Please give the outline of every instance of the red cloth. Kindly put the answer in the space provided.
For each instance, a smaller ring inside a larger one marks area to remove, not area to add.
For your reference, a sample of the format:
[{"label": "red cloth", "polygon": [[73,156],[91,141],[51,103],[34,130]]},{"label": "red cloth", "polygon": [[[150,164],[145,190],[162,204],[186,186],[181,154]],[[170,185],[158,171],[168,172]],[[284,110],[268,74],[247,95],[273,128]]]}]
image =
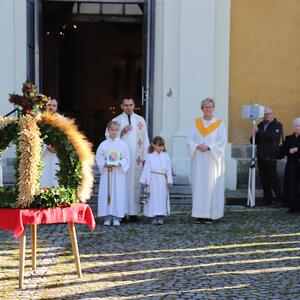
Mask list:
[{"label": "red cloth", "polygon": [[19,237],[25,229],[26,225],[31,224],[44,224],[65,223],[70,222],[83,224],[87,224],[92,231],[96,226],[92,211],[88,204],[81,204],[76,204],[69,207],[60,207],[48,209],[44,208],[43,209],[33,208],[24,209],[8,208],[0,208],[0,229],[8,230],[14,232],[14,237]]}]

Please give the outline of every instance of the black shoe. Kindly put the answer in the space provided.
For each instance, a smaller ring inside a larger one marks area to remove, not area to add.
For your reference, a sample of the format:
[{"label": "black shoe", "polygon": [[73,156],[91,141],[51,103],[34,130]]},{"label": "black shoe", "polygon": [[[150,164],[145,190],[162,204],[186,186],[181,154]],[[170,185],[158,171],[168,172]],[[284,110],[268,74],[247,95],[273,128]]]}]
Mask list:
[{"label": "black shoe", "polygon": [[211,219],[210,219],[206,219],[204,222],[204,224],[211,224],[215,221]]},{"label": "black shoe", "polygon": [[130,216],[129,217],[129,221],[135,223],[140,222],[140,221],[136,215],[132,215]]},{"label": "black shoe", "polygon": [[298,210],[294,208],[289,208],[291,209],[287,209],[289,210],[285,213],[294,214],[298,212]]},{"label": "black shoe", "polygon": [[199,224],[200,224],[204,223],[206,219],[202,218],[195,218],[194,223]]}]

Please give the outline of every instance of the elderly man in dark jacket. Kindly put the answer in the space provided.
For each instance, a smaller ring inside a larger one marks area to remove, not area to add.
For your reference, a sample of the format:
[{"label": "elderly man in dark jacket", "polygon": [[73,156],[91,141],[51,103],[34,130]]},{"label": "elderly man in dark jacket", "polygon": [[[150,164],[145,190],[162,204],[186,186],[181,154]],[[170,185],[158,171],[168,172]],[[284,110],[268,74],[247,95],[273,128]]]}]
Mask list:
[{"label": "elderly man in dark jacket", "polygon": [[[280,141],[283,135],[282,124],[276,120],[273,116],[273,111],[269,108],[265,108],[264,117],[262,121],[257,125],[259,126],[253,125],[253,137],[255,134],[257,149],[257,162],[259,174],[260,179],[262,184],[264,195],[264,200],[266,205],[271,205],[272,203],[276,206],[280,206],[280,197],[281,191],[279,179],[277,171],[277,158],[279,151],[279,147]],[[276,197],[274,202],[273,200],[273,191]]]}]

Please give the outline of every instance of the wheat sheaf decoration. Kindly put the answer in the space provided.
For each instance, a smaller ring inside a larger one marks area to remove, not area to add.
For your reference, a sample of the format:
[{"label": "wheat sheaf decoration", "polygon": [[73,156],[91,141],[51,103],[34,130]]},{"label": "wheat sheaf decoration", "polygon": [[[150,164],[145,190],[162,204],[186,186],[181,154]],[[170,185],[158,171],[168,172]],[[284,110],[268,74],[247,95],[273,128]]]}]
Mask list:
[{"label": "wheat sheaf decoration", "polygon": [[29,114],[20,117],[19,122],[20,133],[19,134],[19,150],[20,156],[19,169],[18,169],[20,177],[19,184],[19,188],[18,203],[20,207],[28,207],[34,200],[34,196],[38,188],[37,181],[38,176],[39,178],[39,166],[41,150],[41,146],[40,131],[35,117]]},{"label": "wheat sheaf decoration", "polygon": [[1,128],[9,123],[17,123],[18,121],[18,119],[13,117],[0,117],[0,128]]},{"label": "wheat sheaf decoration", "polygon": [[[19,118],[4,117],[0,117],[0,157],[11,144],[16,144],[16,185],[9,187],[5,186],[0,188],[0,207],[19,208],[25,208],[29,207],[38,208],[50,208],[60,206],[69,206],[79,202],[86,202],[92,194],[93,188],[93,169],[95,156],[92,150],[92,145],[82,133],[78,129],[73,119],[66,118],[57,113],[45,112],[41,113],[37,112],[45,109],[48,102],[51,98],[37,93],[37,88],[33,83],[25,82],[22,88],[23,95],[15,94],[10,94],[9,102],[18,110]],[[47,145],[52,146],[56,151],[60,167],[55,173],[60,185],[40,187],[40,176],[44,166],[42,149]]]},{"label": "wheat sheaf decoration", "polygon": [[78,129],[73,119],[63,118],[58,114],[55,114],[46,111],[38,116],[38,122],[40,123],[49,125],[56,128],[60,131],[66,136],[73,146],[75,151],[78,156],[82,166],[81,173],[81,177],[82,179],[81,184],[77,191],[77,196],[81,202],[86,202],[90,197],[92,193],[94,176],[93,178],[93,168],[95,159],[95,155],[92,151],[92,145],[86,138]]}]

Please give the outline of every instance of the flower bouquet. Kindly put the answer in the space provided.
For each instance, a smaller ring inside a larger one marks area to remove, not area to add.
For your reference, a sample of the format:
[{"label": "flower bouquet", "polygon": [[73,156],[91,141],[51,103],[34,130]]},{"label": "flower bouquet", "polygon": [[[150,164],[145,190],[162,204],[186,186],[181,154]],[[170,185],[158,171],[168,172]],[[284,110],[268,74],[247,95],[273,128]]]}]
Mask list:
[{"label": "flower bouquet", "polygon": [[41,94],[37,94],[37,89],[35,85],[29,82],[25,82],[23,85],[22,89],[23,95],[14,94],[10,94],[9,102],[20,109],[23,115],[24,114],[29,113],[33,114],[36,109],[43,109],[51,98]]},{"label": "flower bouquet", "polygon": [[115,150],[108,150],[107,153],[106,161],[107,165],[111,165],[118,166],[120,163],[120,152]]}]

